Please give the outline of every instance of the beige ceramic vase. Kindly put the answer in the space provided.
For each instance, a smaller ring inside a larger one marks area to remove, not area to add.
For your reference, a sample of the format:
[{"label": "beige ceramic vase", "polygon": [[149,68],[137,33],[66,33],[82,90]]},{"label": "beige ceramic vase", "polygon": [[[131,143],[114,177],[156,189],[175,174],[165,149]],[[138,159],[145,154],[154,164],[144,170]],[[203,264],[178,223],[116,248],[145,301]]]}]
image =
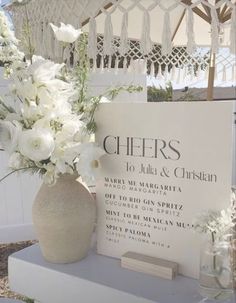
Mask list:
[{"label": "beige ceramic vase", "polygon": [[95,221],[96,211],[95,201],[90,193],[80,182],[76,181],[75,176],[67,175],[67,174],[60,177],[55,185],[50,187],[44,184],[41,187],[36,197],[33,207],[33,221],[41,250],[44,257],[47,261],[54,263],[70,263],[78,261],[85,257],[90,249],[92,233],[93,233]]}]

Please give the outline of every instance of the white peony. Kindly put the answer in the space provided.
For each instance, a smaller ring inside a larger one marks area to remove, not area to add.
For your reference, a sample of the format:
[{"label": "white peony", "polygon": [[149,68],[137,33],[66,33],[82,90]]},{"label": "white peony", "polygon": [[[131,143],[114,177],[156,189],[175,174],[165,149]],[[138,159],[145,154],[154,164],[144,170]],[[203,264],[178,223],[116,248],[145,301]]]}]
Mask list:
[{"label": "white peony", "polygon": [[64,65],[65,64],[57,64],[49,60],[42,59],[40,56],[39,58],[37,58],[29,68],[28,70],[31,75],[32,75],[34,82],[39,83],[43,83],[48,81],[53,80],[60,71]]},{"label": "white peony", "polygon": [[62,42],[69,43],[74,43],[79,37],[82,33],[81,29],[76,30],[72,25],[66,25],[63,23],[61,23],[60,27],[55,26],[54,24],[50,23],[50,27],[51,26],[53,30],[57,40]]},{"label": "white peony", "polygon": [[19,150],[22,154],[23,155],[34,161],[38,162],[50,158],[55,146],[53,137],[51,133],[44,129],[34,129],[30,130],[27,130],[22,132],[19,138]]},{"label": "white peony", "polygon": [[6,121],[0,121],[0,142],[2,146],[6,151],[10,153],[14,152],[17,148],[19,134],[21,130],[20,124],[15,121],[14,122]]},{"label": "white peony", "polygon": [[83,144],[83,148],[81,150],[80,156],[78,161],[76,164],[76,168],[78,173],[86,183],[90,185],[95,183],[96,180],[99,176],[101,167],[100,158],[105,154],[104,150],[98,147],[93,143],[85,143],[87,144]]}]

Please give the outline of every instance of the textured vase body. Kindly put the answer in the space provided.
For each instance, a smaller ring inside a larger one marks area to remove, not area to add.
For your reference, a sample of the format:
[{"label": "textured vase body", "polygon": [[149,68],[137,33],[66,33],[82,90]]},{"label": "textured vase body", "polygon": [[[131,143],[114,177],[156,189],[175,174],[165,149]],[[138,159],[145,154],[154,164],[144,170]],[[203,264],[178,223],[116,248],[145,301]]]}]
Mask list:
[{"label": "textured vase body", "polygon": [[95,202],[92,196],[89,192],[80,182],[76,181],[76,177],[69,175],[62,175],[54,186],[42,185],[36,197],[33,207],[33,221],[38,238],[41,250],[44,257],[47,261],[55,263],[70,263],[78,261],[84,258],[87,254],[90,248],[91,240],[95,222],[96,210]]}]

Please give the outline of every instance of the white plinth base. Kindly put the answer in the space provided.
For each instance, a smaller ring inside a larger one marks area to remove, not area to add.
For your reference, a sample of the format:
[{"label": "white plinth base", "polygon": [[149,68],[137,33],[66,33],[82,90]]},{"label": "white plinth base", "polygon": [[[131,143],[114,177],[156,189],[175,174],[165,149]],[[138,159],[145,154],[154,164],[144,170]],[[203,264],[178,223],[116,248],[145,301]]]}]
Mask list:
[{"label": "white plinth base", "polygon": [[[42,303],[92,303],[96,302],[111,303],[197,303],[202,299],[198,293],[198,281],[180,276],[174,280],[170,281],[121,268],[119,260],[98,255],[91,251],[89,256],[85,259],[77,263],[62,265],[53,264],[45,262],[42,256],[38,245],[34,245],[14,254],[9,259],[9,272],[10,286],[12,290]],[[236,301],[232,298],[232,303]]]}]

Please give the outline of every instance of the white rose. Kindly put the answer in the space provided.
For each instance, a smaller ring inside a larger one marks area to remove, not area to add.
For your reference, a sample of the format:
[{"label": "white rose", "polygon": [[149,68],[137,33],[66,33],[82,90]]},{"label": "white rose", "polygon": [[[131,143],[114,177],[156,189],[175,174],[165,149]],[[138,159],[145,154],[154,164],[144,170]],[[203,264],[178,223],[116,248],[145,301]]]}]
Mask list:
[{"label": "white rose", "polygon": [[17,149],[18,140],[19,134],[21,130],[20,124],[15,121],[14,122],[6,121],[0,121],[0,141],[2,146],[7,152],[11,153]]},{"label": "white rose", "polygon": [[50,132],[47,131],[43,129],[33,129],[31,130],[27,130],[22,132],[19,138],[19,149],[22,154],[23,155],[34,161],[38,162],[50,158],[55,146],[53,137]]},{"label": "white rose", "polygon": [[29,72],[33,77],[34,81],[37,83],[46,82],[51,80],[55,78],[55,77],[60,71],[64,64],[57,64],[49,60],[41,59],[37,59],[29,68]]},{"label": "white rose", "polygon": [[61,23],[60,27],[55,26],[54,24],[50,23],[50,27],[51,26],[53,30],[57,40],[63,42],[68,43],[72,43],[76,41],[82,33],[81,29],[76,30],[72,25],[66,25],[63,23]]}]

